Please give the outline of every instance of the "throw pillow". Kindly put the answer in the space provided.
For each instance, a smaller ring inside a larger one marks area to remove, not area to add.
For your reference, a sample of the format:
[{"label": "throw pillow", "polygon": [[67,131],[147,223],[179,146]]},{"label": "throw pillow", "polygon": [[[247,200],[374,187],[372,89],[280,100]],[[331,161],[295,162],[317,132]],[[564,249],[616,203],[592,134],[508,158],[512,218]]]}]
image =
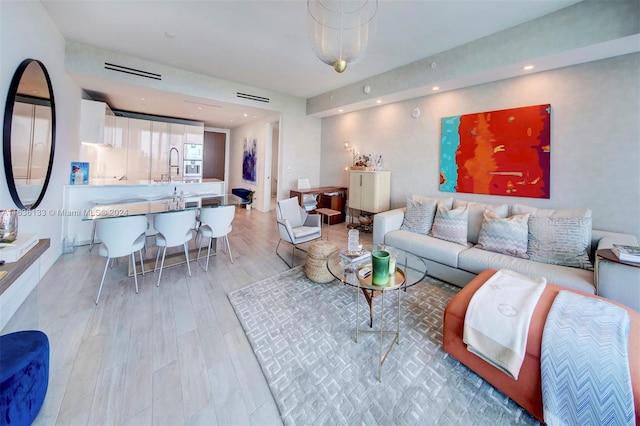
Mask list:
[{"label": "throw pillow", "polygon": [[527,254],[531,260],[546,263],[593,270],[593,266],[589,258],[588,251],[590,246],[592,221],[591,217],[575,217],[529,216],[529,240]]},{"label": "throw pillow", "polygon": [[483,217],[485,210],[489,209],[494,211],[499,217],[506,218],[509,214],[509,208],[508,204],[493,204],[467,201],[465,200],[455,199],[453,205],[454,209],[461,206],[466,205],[468,209],[468,232],[467,239],[469,243],[476,244],[479,242],[479,234],[483,220]]},{"label": "throw pillow", "polygon": [[485,210],[482,224],[479,235],[477,248],[527,259],[528,237],[528,224],[529,214],[524,214],[516,215],[506,218],[502,218],[490,209]]},{"label": "throw pillow", "polygon": [[456,243],[467,246],[467,230],[468,208],[464,206],[454,209],[449,209],[442,205],[438,204],[436,213],[430,236],[440,239]]},{"label": "throw pillow", "polygon": [[428,197],[414,194],[411,198],[415,201],[419,201],[423,202],[428,201],[433,201],[435,200],[438,204],[442,204],[449,209],[453,208],[454,199],[451,197],[447,198],[437,197]]},{"label": "throw pillow", "polygon": [[407,205],[401,229],[427,235],[431,229],[436,209],[436,200],[422,202],[420,201],[415,201],[411,199],[407,199]]}]

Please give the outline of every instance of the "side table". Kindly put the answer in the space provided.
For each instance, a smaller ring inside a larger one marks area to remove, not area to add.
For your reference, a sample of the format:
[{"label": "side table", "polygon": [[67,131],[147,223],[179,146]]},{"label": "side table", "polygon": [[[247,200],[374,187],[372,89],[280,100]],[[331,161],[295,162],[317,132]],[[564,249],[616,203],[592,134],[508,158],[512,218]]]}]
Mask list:
[{"label": "side table", "polygon": [[596,253],[594,265],[594,270],[596,289],[596,294],[626,305],[639,312],[640,312],[640,263],[626,262],[621,260],[609,249],[598,249]]},{"label": "side table", "polygon": [[[333,216],[339,215],[342,213],[339,211],[328,208],[317,208],[315,211],[328,219],[326,221],[327,224],[326,229],[327,229],[326,234],[327,232],[327,240],[329,240],[329,226],[330,218]],[[321,225],[325,222],[323,219]]]}]

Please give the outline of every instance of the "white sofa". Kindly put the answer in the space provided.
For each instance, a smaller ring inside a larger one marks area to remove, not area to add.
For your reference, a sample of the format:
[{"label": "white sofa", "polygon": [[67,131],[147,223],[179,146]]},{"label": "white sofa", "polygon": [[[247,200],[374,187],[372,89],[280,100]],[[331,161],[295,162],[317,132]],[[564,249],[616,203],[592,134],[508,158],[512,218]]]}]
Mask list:
[{"label": "white sofa", "polygon": [[[419,233],[401,229],[404,219],[406,207],[395,209],[374,215],[373,236],[373,244],[383,244],[403,249],[424,259],[427,265],[429,275],[461,287],[465,285],[483,270],[491,268],[507,268],[526,275],[547,277],[548,282],[593,294],[598,294],[617,300],[640,312],[640,268],[635,268],[610,262],[600,261],[597,271],[544,263],[486,250],[476,247],[485,208],[501,207],[509,211],[508,216],[512,215],[513,206],[477,203],[454,199],[452,208],[467,204],[468,215],[467,246]],[[610,247],[615,243],[631,245],[638,245],[637,237],[627,234],[595,230],[591,230],[591,246],[589,256],[593,263],[595,250]],[[414,196],[414,200],[426,197]]]}]

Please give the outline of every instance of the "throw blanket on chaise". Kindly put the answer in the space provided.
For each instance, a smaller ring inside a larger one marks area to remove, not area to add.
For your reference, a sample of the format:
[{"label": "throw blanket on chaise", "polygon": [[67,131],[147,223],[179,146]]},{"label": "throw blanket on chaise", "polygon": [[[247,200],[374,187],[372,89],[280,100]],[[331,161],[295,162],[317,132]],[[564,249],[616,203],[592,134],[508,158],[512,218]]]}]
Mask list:
[{"label": "throw blanket on chaise", "polygon": [[534,309],[546,285],[546,280],[543,276],[534,278],[522,275],[510,270],[502,269],[497,272],[480,287],[470,300],[465,317],[463,332],[463,340],[469,351],[477,355],[517,380],[518,376],[525,354],[529,326]]},{"label": "throw blanket on chaise", "polygon": [[630,319],[626,311],[606,301],[582,296],[571,292],[561,291],[556,297],[548,315],[543,332],[541,352],[542,396],[545,422],[549,425],[588,425],[633,425],[635,421],[634,404],[628,358],[628,339]]}]

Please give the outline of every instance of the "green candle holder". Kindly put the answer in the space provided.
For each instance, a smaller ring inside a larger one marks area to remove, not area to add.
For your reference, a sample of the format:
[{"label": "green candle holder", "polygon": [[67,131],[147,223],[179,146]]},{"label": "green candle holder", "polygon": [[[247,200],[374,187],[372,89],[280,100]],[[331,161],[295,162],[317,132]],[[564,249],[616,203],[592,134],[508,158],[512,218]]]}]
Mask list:
[{"label": "green candle holder", "polygon": [[372,283],[375,285],[386,285],[389,281],[389,275],[390,253],[386,251],[382,250],[377,250],[372,252]]}]

